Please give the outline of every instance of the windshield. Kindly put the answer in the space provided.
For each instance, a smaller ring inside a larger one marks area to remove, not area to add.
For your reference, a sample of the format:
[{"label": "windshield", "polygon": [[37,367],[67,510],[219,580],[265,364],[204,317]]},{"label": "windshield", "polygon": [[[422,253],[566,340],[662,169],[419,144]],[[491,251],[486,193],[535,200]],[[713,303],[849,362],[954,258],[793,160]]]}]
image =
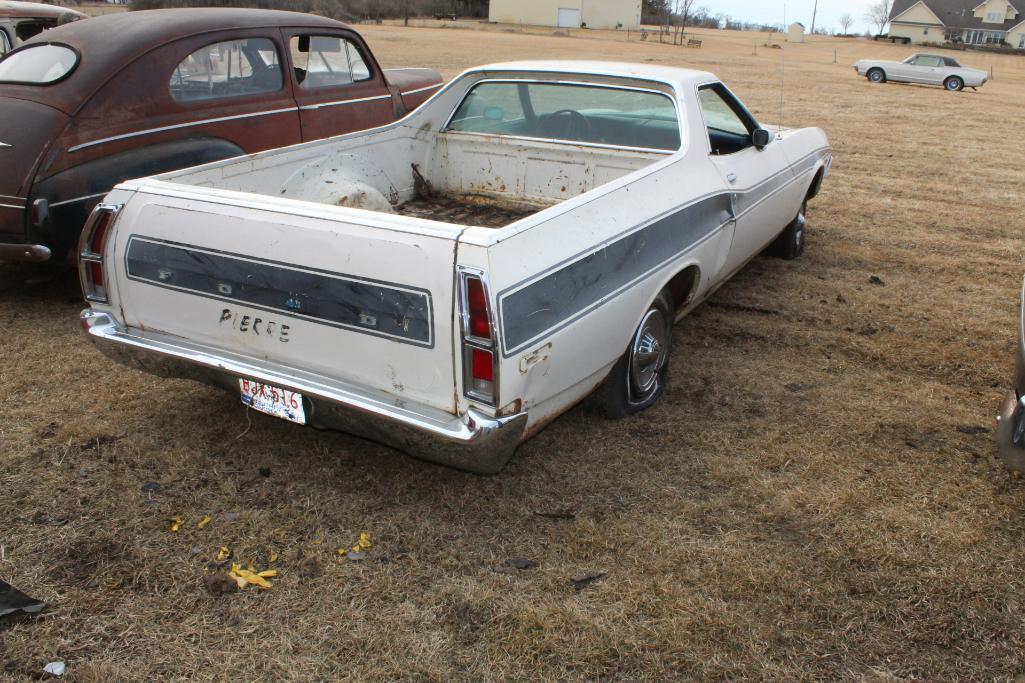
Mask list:
[{"label": "windshield", "polygon": [[680,146],[680,133],[676,109],[672,99],[661,92],[621,87],[605,87],[597,85],[532,82],[483,82],[473,87],[456,110],[447,129],[457,131],[659,150],[676,151]]},{"label": "windshield", "polygon": [[26,47],[11,53],[0,59],[0,82],[19,83],[41,85],[53,83],[67,76],[77,65],[78,55],[68,47],[52,44],[41,44]]}]

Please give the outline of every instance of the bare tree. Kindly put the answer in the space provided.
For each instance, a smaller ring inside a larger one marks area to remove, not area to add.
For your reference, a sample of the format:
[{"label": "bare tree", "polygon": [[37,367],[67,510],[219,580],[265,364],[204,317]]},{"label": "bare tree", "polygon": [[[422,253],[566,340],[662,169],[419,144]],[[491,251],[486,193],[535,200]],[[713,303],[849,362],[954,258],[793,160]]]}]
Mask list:
[{"label": "bare tree", "polygon": [[846,13],[839,18],[839,23],[842,29],[843,35],[848,35],[850,27],[854,24],[854,19],[850,13]]},{"label": "bare tree", "polygon": [[675,10],[674,12],[679,19],[679,25],[681,33],[686,27],[689,19],[694,9],[695,0],[675,0],[674,5]]},{"label": "bare tree", "polygon": [[892,0],[876,0],[867,9],[865,15],[866,20],[871,24],[877,27],[877,34],[882,34],[885,27],[889,20],[891,6]]}]

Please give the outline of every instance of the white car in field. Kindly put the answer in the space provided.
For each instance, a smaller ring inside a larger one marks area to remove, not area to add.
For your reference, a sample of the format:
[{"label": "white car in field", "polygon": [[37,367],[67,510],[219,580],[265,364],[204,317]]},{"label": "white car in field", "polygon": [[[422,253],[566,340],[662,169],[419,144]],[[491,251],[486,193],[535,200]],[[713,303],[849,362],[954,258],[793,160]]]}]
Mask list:
[{"label": "white car in field", "polygon": [[901,62],[873,60],[862,60],[855,63],[854,68],[858,74],[864,76],[871,82],[882,83],[887,81],[939,85],[950,91],[959,91],[966,87],[976,88],[984,84],[988,79],[988,72],[961,66],[957,60],[951,57],[926,54],[913,54]]},{"label": "white car in field", "polygon": [[607,415],[619,418],[652,405],[665,389],[674,324],[767,246],[786,259],[804,250],[804,204],[817,193],[833,159],[825,134],[815,127],[769,133],[714,74],[646,65],[584,62],[528,62],[491,65],[466,71],[408,117],[381,128],[238,158],[116,186],[83,231],[80,272],[90,306],[81,319],[92,341],[113,358],[164,376],[187,377],[222,386],[253,408],[302,424],[340,429],[392,445],[414,456],[477,472],[497,472],[522,441],[599,387]]}]

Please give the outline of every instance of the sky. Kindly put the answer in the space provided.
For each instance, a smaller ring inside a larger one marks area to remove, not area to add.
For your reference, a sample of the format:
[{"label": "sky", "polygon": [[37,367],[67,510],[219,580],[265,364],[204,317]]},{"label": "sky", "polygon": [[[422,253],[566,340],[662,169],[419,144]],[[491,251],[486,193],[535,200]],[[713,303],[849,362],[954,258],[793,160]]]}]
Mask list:
[{"label": "sky", "polygon": [[[784,24],[784,7],[787,24],[798,21],[810,28],[815,0],[696,0],[695,6],[707,7],[711,15],[725,14],[736,20],[775,24]],[[819,0],[815,27],[840,31],[839,18],[847,12],[856,20],[851,32],[862,32],[869,26],[864,17],[865,12],[873,0]]]}]

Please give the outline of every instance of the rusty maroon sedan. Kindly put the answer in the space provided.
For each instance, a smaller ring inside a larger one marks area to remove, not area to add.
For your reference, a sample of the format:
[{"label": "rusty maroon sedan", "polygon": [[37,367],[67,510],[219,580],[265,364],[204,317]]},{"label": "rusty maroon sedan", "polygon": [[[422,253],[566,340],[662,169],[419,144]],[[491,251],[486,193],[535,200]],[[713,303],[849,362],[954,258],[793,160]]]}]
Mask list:
[{"label": "rusty maroon sedan", "polygon": [[378,126],[400,118],[432,95],[443,83],[439,74],[429,69],[382,70],[361,37],[346,25],[318,16],[270,10],[214,9],[168,9],[107,15],[55,28],[0,58],[0,242],[0,261],[64,260],[73,255],[80,229],[93,206],[119,181]]}]

